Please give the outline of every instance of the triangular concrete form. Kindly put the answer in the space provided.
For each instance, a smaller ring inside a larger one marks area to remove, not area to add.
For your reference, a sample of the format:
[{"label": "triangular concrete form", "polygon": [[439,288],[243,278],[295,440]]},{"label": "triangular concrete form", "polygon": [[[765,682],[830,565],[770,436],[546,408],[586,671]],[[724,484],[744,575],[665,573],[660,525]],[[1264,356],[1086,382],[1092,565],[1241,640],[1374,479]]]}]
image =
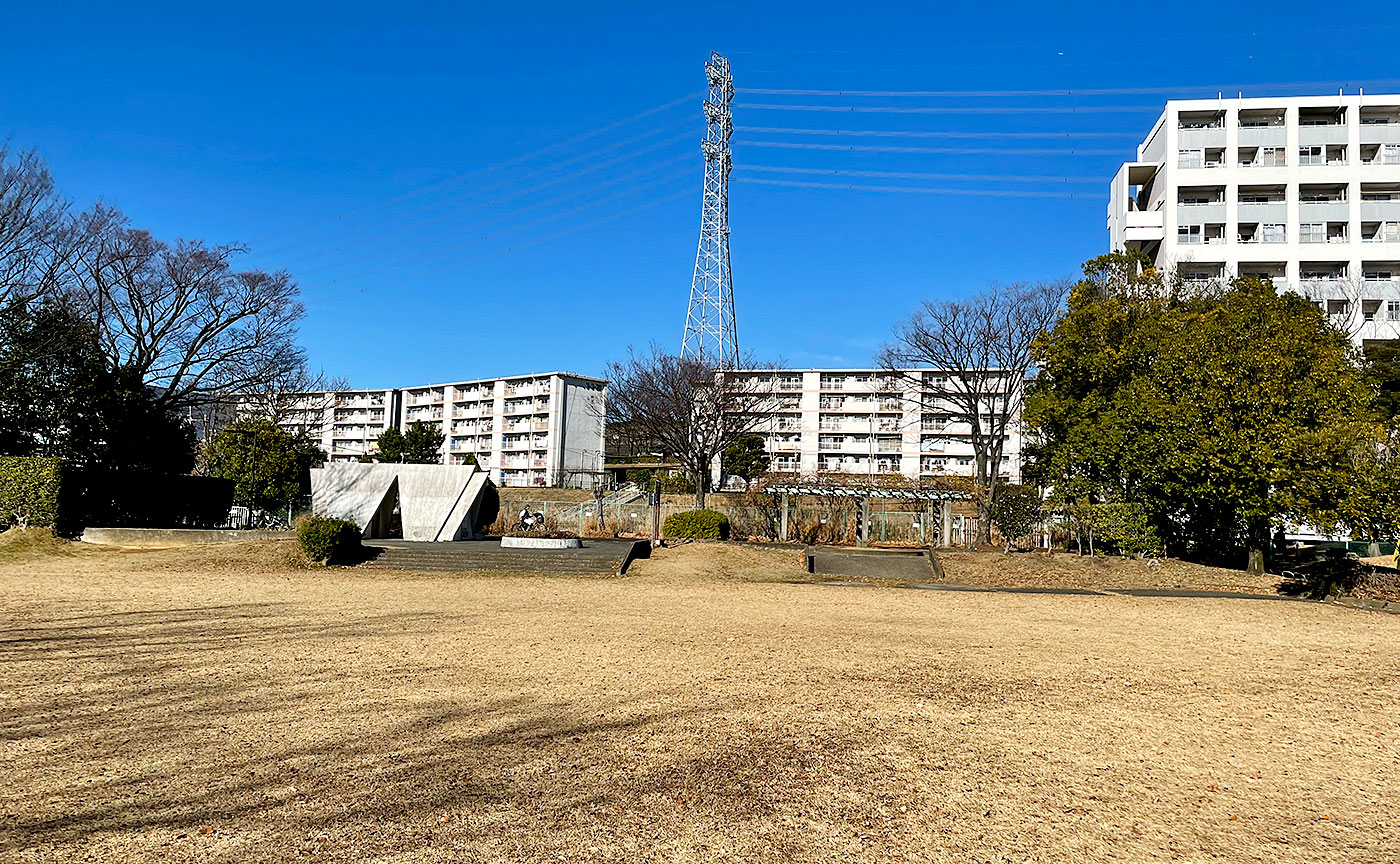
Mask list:
[{"label": "triangular concrete form", "polygon": [[472,527],[467,521],[477,500],[469,494],[477,468],[470,465],[445,466],[441,465],[397,465],[404,540],[441,541],[458,539],[464,528],[469,535]]},{"label": "triangular concrete form", "polygon": [[321,468],[311,469],[312,509],[318,515],[331,516],[355,522],[368,536],[376,515],[385,510],[394,489],[399,466],[391,464],[330,463]]},{"label": "triangular concrete form", "polygon": [[487,474],[473,466],[416,465],[388,463],[333,463],[311,471],[313,508],[315,513],[354,521],[366,536],[381,537],[385,535],[394,499],[399,503],[404,540],[443,541],[468,538],[472,536],[482,492],[488,479]]}]

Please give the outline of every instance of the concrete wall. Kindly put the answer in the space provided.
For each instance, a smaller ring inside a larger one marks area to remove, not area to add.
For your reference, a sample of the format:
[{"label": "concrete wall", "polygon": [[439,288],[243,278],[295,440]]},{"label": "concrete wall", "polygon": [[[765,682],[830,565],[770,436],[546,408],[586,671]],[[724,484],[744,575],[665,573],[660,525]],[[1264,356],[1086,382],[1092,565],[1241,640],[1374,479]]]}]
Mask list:
[{"label": "concrete wall", "polygon": [[109,545],[164,547],[223,543],[295,539],[295,532],[288,531],[171,529],[116,528],[87,528],[79,538],[84,542]]}]

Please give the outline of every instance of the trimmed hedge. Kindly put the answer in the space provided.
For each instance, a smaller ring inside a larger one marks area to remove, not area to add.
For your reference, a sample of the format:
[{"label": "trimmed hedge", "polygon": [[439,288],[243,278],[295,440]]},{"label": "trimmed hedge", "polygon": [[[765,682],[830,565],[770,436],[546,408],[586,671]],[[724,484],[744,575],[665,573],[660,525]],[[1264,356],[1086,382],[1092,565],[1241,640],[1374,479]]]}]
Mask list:
[{"label": "trimmed hedge", "polygon": [[356,523],[346,520],[333,518],[310,516],[300,521],[297,526],[297,536],[302,549],[313,561],[329,563],[347,563],[356,561],[361,551],[361,531]]},{"label": "trimmed hedge", "polygon": [[90,469],[79,472],[65,494],[81,498],[80,517],[84,525],[105,527],[194,528],[213,528],[227,523],[233,502],[234,482],[223,478]]},{"label": "trimmed hedge", "polygon": [[56,527],[61,519],[60,494],[65,473],[63,460],[57,458],[35,457],[0,456],[0,531],[24,520],[30,526]]},{"label": "trimmed hedge", "polygon": [[667,537],[690,539],[704,539],[727,540],[730,532],[729,520],[724,514],[711,510],[694,510],[671,514],[664,522],[663,535]]}]

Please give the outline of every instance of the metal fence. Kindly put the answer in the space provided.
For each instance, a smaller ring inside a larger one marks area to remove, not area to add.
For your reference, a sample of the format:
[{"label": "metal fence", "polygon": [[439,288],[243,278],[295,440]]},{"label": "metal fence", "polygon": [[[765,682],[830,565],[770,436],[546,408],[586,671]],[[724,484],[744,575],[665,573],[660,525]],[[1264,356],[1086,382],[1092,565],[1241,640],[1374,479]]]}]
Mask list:
[{"label": "metal fence", "polygon": [[[779,512],[777,507],[716,506],[707,507],[728,517],[733,535],[740,537],[810,543],[856,544],[861,508],[848,505],[835,507],[814,505],[789,507],[788,537],[778,538]],[[488,533],[499,534],[512,529],[524,507],[543,514],[546,526],[554,530],[573,531],[582,536],[651,535],[652,508],[643,500],[632,504],[598,505],[594,502],[570,502],[503,499],[501,511]],[[870,542],[894,545],[925,545],[938,541],[937,507],[898,510],[871,502],[869,533]],[[955,513],[952,517],[952,545],[963,545],[976,536],[977,518]],[[663,524],[670,515],[697,509],[690,505],[661,504],[659,521]]]}]

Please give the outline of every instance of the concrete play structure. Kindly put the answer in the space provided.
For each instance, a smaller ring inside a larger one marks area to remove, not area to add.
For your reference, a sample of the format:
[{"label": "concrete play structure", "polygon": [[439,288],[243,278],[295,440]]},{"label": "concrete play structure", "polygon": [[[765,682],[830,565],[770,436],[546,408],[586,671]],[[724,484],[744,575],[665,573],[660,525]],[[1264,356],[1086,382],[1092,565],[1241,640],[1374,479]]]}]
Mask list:
[{"label": "concrete play structure", "polygon": [[321,468],[311,469],[312,509],[318,515],[346,519],[359,525],[366,538],[387,538],[395,505],[399,506],[403,539],[411,541],[447,541],[471,538],[488,474],[471,465],[430,465],[379,463],[330,463]]}]

